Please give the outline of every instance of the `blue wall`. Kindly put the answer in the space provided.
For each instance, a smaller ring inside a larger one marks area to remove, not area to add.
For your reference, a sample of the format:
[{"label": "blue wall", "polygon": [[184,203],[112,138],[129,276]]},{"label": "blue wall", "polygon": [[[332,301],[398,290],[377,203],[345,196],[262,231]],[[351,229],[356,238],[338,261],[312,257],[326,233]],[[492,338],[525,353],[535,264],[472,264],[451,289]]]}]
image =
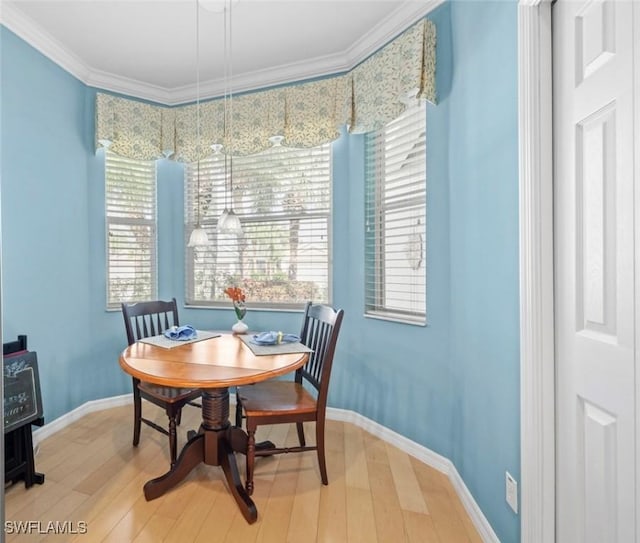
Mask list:
[{"label": "blue wall", "polygon": [[103,342],[101,329],[91,326],[92,272],[90,256],[93,242],[88,229],[90,185],[87,181],[88,158],[92,155],[88,142],[86,87],[3,28],[1,37],[2,93],[2,160],[3,312],[3,335],[10,339],[21,333],[28,333],[30,347],[38,351],[45,412],[48,421],[89,400],[118,393],[118,369],[93,357],[94,347]]},{"label": "blue wall", "polygon": [[517,3],[491,2],[455,2],[451,5],[452,51],[453,65],[449,109],[450,274],[450,357],[455,385],[453,419],[452,459],[466,484],[502,541],[519,541],[519,520],[505,502],[505,469],[520,480],[518,235],[517,10]]},{"label": "blue wall", "polygon": [[[517,148],[517,15],[515,2],[452,2],[430,14],[438,29],[438,106],[428,106],[427,327],[412,326],[364,318],[363,212],[364,208],[363,136],[344,135],[334,144],[333,301],[347,313],[334,367],[329,403],[333,406],[353,410],[451,459],[502,542],[519,541],[519,521],[504,501],[504,470],[519,478],[519,410]],[[32,349],[38,350],[46,419],[51,421],[87,401],[130,392],[130,380],[118,367],[117,358],[125,343],[121,313],[105,311],[104,158],[93,150],[95,90],[84,86],[4,28],[0,29],[2,64],[2,134],[3,331],[5,338],[28,332]],[[229,328],[233,321],[232,311],[184,308],[183,166],[164,159],[158,163],[159,296],[179,298],[181,320],[202,328]],[[255,329],[284,328],[298,330],[300,313],[252,311],[248,318]]]},{"label": "blue wall", "polygon": [[428,178],[427,201],[427,327],[410,326],[364,318],[363,266],[363,137],[354,136],[337,141],[333,159],[348,162],[347,178],[336,177],[335,296],[348,314],[342,345],[343,364],[338,364],[330,398],[333,405],[354,410],[451,459],[501,541],[520,541],[519,519],[504,500],[505,470],[520,479],[519,420],[519,363],[517,93],[517,4],[504,2],[450,2],[430,14],[438,30],[437,72],[438,106],[428,106],[427,157]]}]

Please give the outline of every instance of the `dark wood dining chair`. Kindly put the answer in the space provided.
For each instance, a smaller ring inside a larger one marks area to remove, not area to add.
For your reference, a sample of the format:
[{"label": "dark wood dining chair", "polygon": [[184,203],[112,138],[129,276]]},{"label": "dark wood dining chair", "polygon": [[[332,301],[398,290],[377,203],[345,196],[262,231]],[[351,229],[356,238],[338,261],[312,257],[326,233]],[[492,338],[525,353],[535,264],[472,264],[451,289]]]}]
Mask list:
[{"label": "dark wood dining chair", "polygon": [[[177,442],[176,427],[180,422],[182,408],[188,404],[200,407],[199,403],[193,402],[202,394],[199,389],[176,388],[158,385],[142,381],[133,377],[134,414],[134,426],[133,445],[138,446],[142,422],[169,437],[171,466],[175,465],[177,452]],[[130,345],[141,339],[160,334],[173,325],[179,326],[177,306],[175,298],[170,301],[152,301],[129,304],[121,303],[128,343]],[[154,422],[142,416],[142,398],[164,409],[168,417],[168,429],[160,426]]]},{"label": "dark wood dining chair", "polygon": [[[344,313],[342,309],[336,310],[329,306],[308,302],[305,309],[300,341],[313,350],[306,364],[295,372],[294,381],[272,380],[248,386],[239,387],[237,391],[236,425],[241,427],[242,419],[246,420],[248,443],[246,458],[246,491],[251,495],[254,487],[253,478],[255,457],[284,453],[316,450],[323,485],[328,485],[324,446],[325,416],[329,384],[335,349]],[[299,443],[297,447],[271,447],[256,449],[255,433],[258,426],[296,422]],[[316,444],[311,446],[306,445],[303,423],[315,421]],[[304,386],[305,381],[315,389],[315,394],[310,393]]]}]

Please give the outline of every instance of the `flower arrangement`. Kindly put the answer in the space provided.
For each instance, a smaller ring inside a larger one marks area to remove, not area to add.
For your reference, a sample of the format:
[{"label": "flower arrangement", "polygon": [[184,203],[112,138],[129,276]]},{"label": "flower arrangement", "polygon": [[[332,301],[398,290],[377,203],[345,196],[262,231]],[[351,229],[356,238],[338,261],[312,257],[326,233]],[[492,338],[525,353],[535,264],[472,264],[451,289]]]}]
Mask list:
[{"label": "flower arrangement", "polygon": [[245,295],[242,289],[238,287],[227,287],[224,292],[232,301],[235,313],[239,321],[243,319],[246,314],[245,299]]}]

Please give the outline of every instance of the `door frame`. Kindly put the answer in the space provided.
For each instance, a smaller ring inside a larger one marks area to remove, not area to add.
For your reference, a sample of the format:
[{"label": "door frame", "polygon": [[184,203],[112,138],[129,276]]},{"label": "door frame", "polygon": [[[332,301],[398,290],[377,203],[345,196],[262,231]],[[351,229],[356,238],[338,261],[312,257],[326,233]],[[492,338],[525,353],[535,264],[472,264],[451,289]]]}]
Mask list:
[{"label": "door frame", "polygon": [[550,543],[555,541],[555,370],[554,347],[553,238],[552,50],[551,0],[518,0],[518,114],[519,136],[519,232],[520,326],[521,480],[520,491],[521,543]]},{"label": "door frame", "polygon": [[[555,541],[555,386],[553,260],[553,154],[552,97],[552,37],[551,8],[553,0],[518,0],[518,90],[519,168],[520,325],[521,419],[521,542],[526,543],[550,543]],[[640,88],[640,40],[637,34],[633,37],[634,88]],[[640,156],[640,103],[636,100],[634,106],[634,156]],[[640,220],[634,226],[636,239],[635,282],[640,285]],[[640,6],[632,2],[633,32],[640,32]],[[640,466],[640,416],[636,421],[636,464]],[[636,179],[640,179],[640,160],[635,160],[633,172]],[[640,360],[640,334],[636,331],[636,357]],[[640,298],[635,301],[636,322],[640,322]],[[634,194],[636,209],[640,209],[640,190]],[[636,395],[640,398],[640,380],[636,385]],[[636,515],[640,515],[640,501],[636,506]]]}]

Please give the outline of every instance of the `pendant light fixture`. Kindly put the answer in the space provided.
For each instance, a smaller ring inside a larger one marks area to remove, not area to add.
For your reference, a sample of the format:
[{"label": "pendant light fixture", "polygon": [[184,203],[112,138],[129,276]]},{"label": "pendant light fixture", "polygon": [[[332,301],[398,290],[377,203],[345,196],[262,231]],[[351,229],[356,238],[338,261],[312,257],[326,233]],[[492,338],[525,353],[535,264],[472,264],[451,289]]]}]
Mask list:
[{"label": "pendant light fixture", "polygon": [[196,170],[197,180],[197,191],[196,195],[197,215],[196,227],[191,233],[187,246],[192,248],[195,247],[206,246],[209,242],[207,234],[205,230],[200,223],[200,155],[202,150],[201,141],[200,110],[200,54],[199,31],[199,11],[200,9],[199,0],[196,0],[195,4],[196,8],[196,100],[196,121],[197,143],[197,151],[198,157]]},{"label": "pendant light fixture", "polygon": [[284,136],[280,135],[275,135],[268,138],[271,143],[273,147],[281,147],[282,145],[282,141],[284,140]]},{"label": "pendant light fixture", "polygon": [[[225,24],[224,33],[225,43],[224,47],[225,53],[225,75],[224,122],[228,148],[225,154],[225,208],[219,219],[217,228],[220,233],[229,234],[239,236],[243,235],[242,225],[239,217],[235,213],[233,209],[233,99],[233,93],[231,89],[232,71],[232,0],[225,0],[225,7],[224,12]],[[228,179],[229,206],[227,208],[227,175]]]}]

